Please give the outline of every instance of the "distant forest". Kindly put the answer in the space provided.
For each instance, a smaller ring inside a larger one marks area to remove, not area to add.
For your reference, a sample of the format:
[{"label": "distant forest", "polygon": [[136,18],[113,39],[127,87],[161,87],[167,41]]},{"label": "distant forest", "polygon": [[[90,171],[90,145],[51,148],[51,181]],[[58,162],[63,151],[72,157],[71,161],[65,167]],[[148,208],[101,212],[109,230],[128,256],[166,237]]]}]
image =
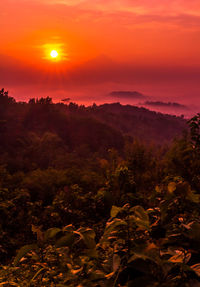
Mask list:
[{"label": "distant forest", "polygon": [[88,107],[74,103],[53,103],[51,98],[33,98],[27,102],[17,102],[3,88],[0,92],[0,260],[0,286],[58,286],[81,287],[184,286],[200,286],[200,128],[200,113],[187,122],[184,118],[154,112],[147,109],[118,103],[98,105],[94,104]]}]

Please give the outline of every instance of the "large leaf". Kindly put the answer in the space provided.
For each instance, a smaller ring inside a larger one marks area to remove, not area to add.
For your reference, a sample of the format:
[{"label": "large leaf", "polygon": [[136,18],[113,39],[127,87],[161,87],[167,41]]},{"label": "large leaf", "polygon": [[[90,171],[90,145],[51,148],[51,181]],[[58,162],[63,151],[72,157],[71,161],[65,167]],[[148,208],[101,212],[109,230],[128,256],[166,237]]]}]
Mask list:
[{"label": "large leaf", "polygon": [[32,231],[34,234],[35,232],[37,236],[37,240],[41,242],[45,241],[44,240],[44,234],[41,229],[41,227],[37,226],[36,226],[32,224]]},{"label": "large leaf", "polygon": [[110,213],[111,217],[116,217],[118,213],[123,209],[121,208],[116,206],[112,206],[111,212]]},{"label": "large leaf", "polygon": [[161,187],[157,185],[155,188],[155,190],[157,193],[161,193],[162,191]]},{"label": "large leaf", "polygon": [[191,256],[191,253],[184,254],[184,252],[180,250],[176,250],[175,253],[175,255],[174,255],[168,259],[169,262],[176,263],[186,263],[190,260]]},{"label": "large leaf", "polygon": [[11,286],[9,287],[15,286],[16,287],[20,287],[20,285],[14,282],[9,281],[5,281],[5,282],[0,283],[0,286],[4,287],[7,286]]},{"label": "large leaf", "polygon": [[160,264],[160,256],[159,249],[154,243],[150,243],[145,246],[140,246],[140,248],[136,247],[137,248],[133,248],[134,252],[134,254],[129,258],[128,263],[134,262],[135,260],[139,259],[146,260],[150,260],[156,263],[156,264]]},{"label": "large leaf", "polygon": [[15,258],[13,263],[15,267],[16,266],[17,266],[19,262],[21,259],[22,258],[29,252],[33,250],[37,250],[38,249],[38,245],[36,244],[32,244],[30,245],[26,245],[20,248]]},{"label": "large leaf", "polygon": [[60,228],[51,228],[47,230],[44,235],[45,240],[51,239],[55,237],[58,233],[62,231]]},{"label": "large leaf", "polygon": [[104,234],[108,234],[119,227],[123,226],[127,226],[127,222],[121,219],[116,218],[115,217],[112,221],[107,223],[106,225],[105,232]]},{"label": "large leaf", "polygon": [[83,240],[88,249],[92,249],[96,247],[95,237],[96,235],[94,231],[92,229],[88,228],[79,228],[75,233],[80,235],[80,236]]},{"label": "large leaf", "polygon": [[71,247],[73,245],[75,238],[74,232],[69,232],[67,235],[63,236],[56,241],[55,246],[58,247],[62,247],[67,246]]},{"label": "large leaf", "polygon": [[100,280],[105,279],[105,275],[102,271],[98,270],[94,270],[96,271],[90,273],[89,276],[90,280],[93,281],[99,281]]},{"label": "large leaf", "polygon": [[93,258],[98,258],[98,253],[96,249],[96,248],[92,249],[86,249],[82,252],[88,257]]},{"label": "large leaf", "polygon": [[192,191],[190,191],[187,197],[189,200],[195,203],[199,203],[200,199],[200,198],[199,194],[196,194]]},{"label": "large leaf", "polygon": [[129,258],[128,263],[131,263],[137,259],[140,258],[144,260],[146,260],[148,258],[145,254],[141,252],[142,253],[134,253],[134,255],[133,255]]},{"label": "large leaf", "polygon": [[189,228],[185,233],[184,235],[195,241],[198,241],[199,243],[200,239],[200,223],[196,222],[192,222],[192,223],[184,226],[189,227]]},{"label": "large leaf", "polygon": [[145,229],[150,230],[150,226],[149,217],[148,213],[145,211],[143,207],[138,205],[139,206],[136,206],[132,208],[131,207],[131,212],[135,213],[134,214],[134,218],[133,216],[135,222],[137,226],[143,229]]},{"label": "large leaf", "polygon": [[196,264],[192,266],[191,265],[191,269],[200,277],[200,263],[199,263],[197,264]]},{"label": "large leaf", "polygon": [[168,191],[169,193],[173,193],[176,189],[176,183],[174,182],[170,182],[168,185]]},{"label": "large leaf", "polygon": [[68,225],[62,228],[62,231],[65,232],[65,231],[69,232],[73,232],[74,230],[73,225],[71,224],[69,225]]}]

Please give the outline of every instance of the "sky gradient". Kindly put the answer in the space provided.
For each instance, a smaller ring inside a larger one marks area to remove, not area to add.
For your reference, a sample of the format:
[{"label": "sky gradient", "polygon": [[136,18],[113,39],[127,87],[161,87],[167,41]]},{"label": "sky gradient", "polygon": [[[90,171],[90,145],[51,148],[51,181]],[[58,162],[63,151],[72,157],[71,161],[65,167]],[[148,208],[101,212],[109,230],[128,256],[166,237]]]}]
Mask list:
[{"label": "sky gradient", "polygon": [[[200,2],[196,0],[68,0],[0,0],[0,35],[1,39],[0,52],[0,86],[11,91],[9,92],[19,99],[28,99],[36,92],[40,95],[51,95],[56,98],[72,95],[72,100],[91,101],[99,99],[112,89],[133,89],[157,97],[184,101],[192,104],[199,105],[200,48]],[[56,62],[51,60],[49,54],[52,49],[58,50],[60,56]]]}]

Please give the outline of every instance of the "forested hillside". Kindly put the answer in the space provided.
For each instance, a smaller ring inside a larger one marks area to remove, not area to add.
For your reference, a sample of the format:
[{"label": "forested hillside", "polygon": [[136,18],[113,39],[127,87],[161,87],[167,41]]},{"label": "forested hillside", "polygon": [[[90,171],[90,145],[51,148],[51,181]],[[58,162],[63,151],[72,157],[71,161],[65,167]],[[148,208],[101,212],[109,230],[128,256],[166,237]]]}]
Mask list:
[{"label": "forested hillside", "polygon": [[186,128],[186,121],[181,117],[177,117],[169,115],[159,113],[151,111],[147,109],[129,105],[124,106],[119,103],[112,104],[105,104],[97,107],[93,106],[93,111],[92,115],[102,121],[110,125],[115,128],[119,129],[122,133],[126,135],[131,135],[135,139],[148,143],[154,143],[164,145],[162,144],[167,143],[176,137],[181,135]]},{"label": "forested hillside", "polygon": [[131,106],[123,106],[118,103],[87,107],[71,103],[66,105],[62,103],[53,104],[51,98],[32,99],[27,103],[17,102],[3,90],[0,93],[0,279],[0,286],[63,286],[76,287],[171,286],[200,286],[200,128],[200,113],[188,122],[184,119],[152,112],[145,109]]}]

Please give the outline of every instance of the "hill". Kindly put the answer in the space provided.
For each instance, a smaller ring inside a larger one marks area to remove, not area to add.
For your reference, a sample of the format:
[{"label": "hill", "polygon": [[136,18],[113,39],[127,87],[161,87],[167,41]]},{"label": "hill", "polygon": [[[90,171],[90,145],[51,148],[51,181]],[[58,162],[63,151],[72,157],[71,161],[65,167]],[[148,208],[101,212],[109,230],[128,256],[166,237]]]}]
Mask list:
[{"label": "hill", "polygon": [[109,95],[113,97],[115,97],[121,99],[143,99],[147,97],[143,95],[143,94],[136,91],[112,91]]},{"label": "hill", "polygon": [[121,131],[124,135],[128,135],[147,143],[153,142],[157,144],[163,144],[171,141],[175,137],[180,136],[187,127],[186,122],[183,118],[151,111],[147,109],[129,105],[122,105],[119,103],[114,103],[112,104],[106,104],[99,106],[93,107],[92,112],[92,116],[100,120]]}]

